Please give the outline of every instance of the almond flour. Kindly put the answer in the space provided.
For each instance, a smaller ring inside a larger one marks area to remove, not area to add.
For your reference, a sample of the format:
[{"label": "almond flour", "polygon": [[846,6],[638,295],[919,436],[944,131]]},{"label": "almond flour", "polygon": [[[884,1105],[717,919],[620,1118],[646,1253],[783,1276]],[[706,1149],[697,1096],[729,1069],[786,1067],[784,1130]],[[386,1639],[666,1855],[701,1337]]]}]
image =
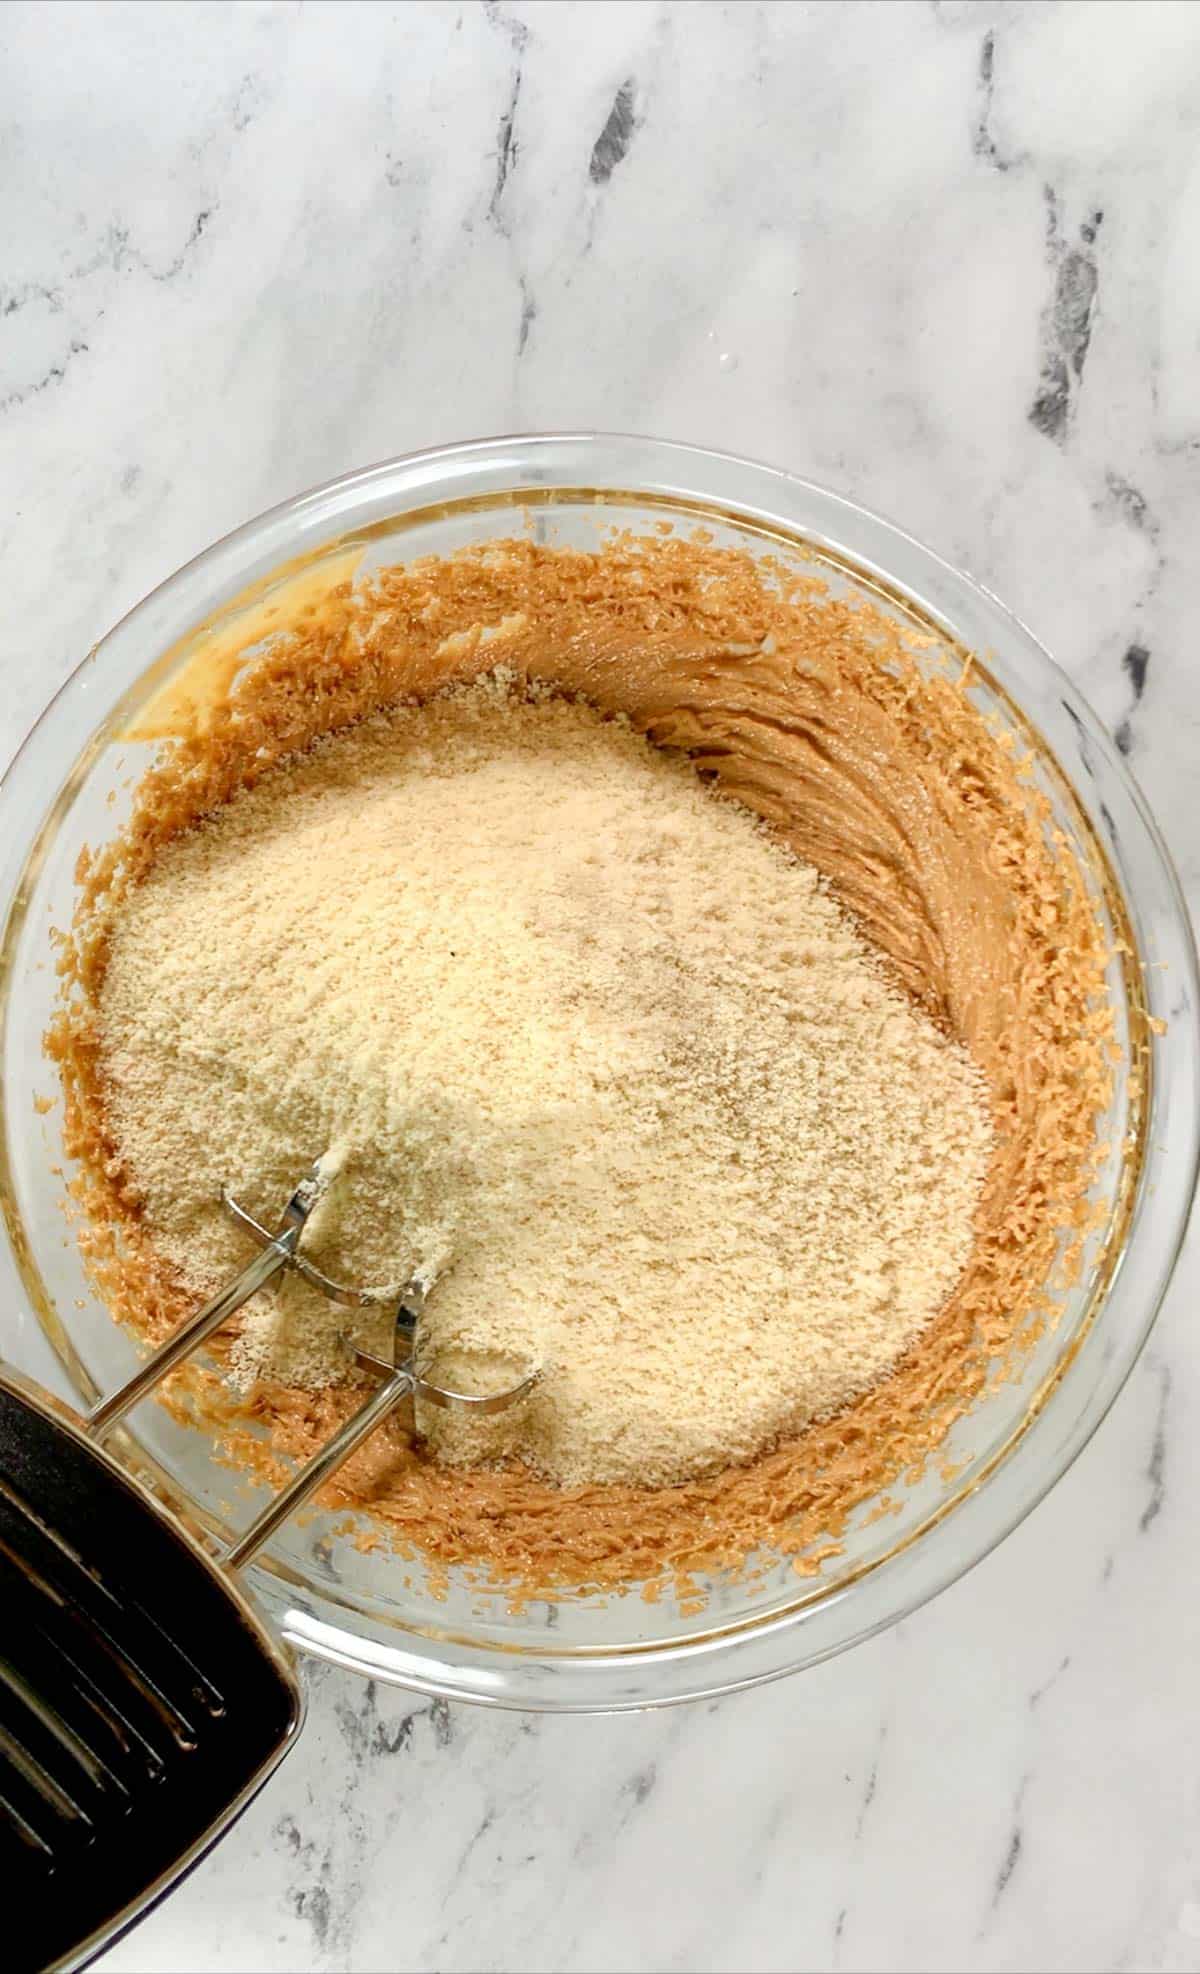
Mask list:
[{"label": "almond flour", "polygon": [[[689,766],[582,703],[518,693],[495,675],[319,742],[167,847],[115,920],[100,1018],[112,1129],[153,1234],[192,1293],[208,1294],[240,1256],[216,1200],[229,1180],[269,1218],[311,1158],[335,1145],[341,1170],[306,1243],[321,1267],[344,1280],[398,1284],[418,1265],[440,1276],[424,1322],[425,1351],[444,1366],[500,1354],[542,1366],[540,1383],[517,1417],[467,1429],[427,1420],[443,1459],[517,1457],[558,1483],[669,1484],[741,1461],[877,1382],[939,1310],[966,1263],[991,1137],[985,1090],[972,1061],[900,992],[820,880],[739,808],[706,792]],[[347,1376],[346,1338],[386,1350],[388,1315],[346,1312],[292,1277],[249,1316],[236,1357],[240,1371],[313,1388]]]}]

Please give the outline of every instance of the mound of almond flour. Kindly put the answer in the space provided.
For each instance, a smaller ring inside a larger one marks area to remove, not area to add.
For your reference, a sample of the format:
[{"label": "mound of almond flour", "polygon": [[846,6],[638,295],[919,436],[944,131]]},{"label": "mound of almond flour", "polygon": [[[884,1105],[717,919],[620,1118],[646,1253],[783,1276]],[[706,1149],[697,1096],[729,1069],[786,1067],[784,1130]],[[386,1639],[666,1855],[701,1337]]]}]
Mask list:
[{"label": "mound of almond flour", "polygon": [[[114,913],[96,1018],[110,1139],[149,1236],[191,1294],[207,1294],[247,1253],[215,1203],[226,1181],[268,1219],[313,1157],[336,1146],[340,1176],[312,1225],[308,1247],[327,1272],[359,1283],[398,1283],[420,1265],[439,1273],[424,1323],[426,1353],[443,1371],[497,1354],[542,1366],[533,1397],[486,1428],[422,1419],[445,1461],[515,1456],[549,1480],[663,1486],[742,1462],[877,1383],[941,1309],[967,1261],[992,1140],[986,1091],[972,1060],[903,994],[813,870],[768,837],[744,809],[709,794],[687,764],[576,700],[517,692],[503,673],[367,719],[283,762],[162,849]],[[315,1390],[349,1376],[348,1340],[387,1349],[388,1314],[335,1307],[292,1278],[249,1313],[236,1353],[240,1374]]]}]

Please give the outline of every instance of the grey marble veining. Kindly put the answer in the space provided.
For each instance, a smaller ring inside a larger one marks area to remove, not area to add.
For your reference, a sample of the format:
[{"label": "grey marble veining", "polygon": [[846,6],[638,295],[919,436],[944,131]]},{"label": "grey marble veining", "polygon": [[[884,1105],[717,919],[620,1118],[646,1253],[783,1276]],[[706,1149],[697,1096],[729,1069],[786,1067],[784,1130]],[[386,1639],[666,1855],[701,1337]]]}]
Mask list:
[{"label": "grey marble veining", "polygon": [[[1194,764],[1200,744],[1200,508],[1200,10],[1185,4],[588,5],[258,4],[8,5],[0,14],[0,449],[0,759],[99,633],[177,564],[265,505],[354,464],[458,436],[552,425],[640,429],[764,456],[858,495],[972,571],[1029,621],[1111,724],[1165,827],[1194,905],[1200,898]],[[1037,1513],[970,1577],[887,1636],[797,1680],[706,1708],[608,1721],[526,1719],[431,1705],[318,1671],[305,1740],[232,1837],[108,1962],[110,1969],[617,1970],[1200,1969],[1200,1606],[1193,1526],[1200,1476],[1199,1268],[1191,1247],[1146,1357],[1096,1440]]]}]

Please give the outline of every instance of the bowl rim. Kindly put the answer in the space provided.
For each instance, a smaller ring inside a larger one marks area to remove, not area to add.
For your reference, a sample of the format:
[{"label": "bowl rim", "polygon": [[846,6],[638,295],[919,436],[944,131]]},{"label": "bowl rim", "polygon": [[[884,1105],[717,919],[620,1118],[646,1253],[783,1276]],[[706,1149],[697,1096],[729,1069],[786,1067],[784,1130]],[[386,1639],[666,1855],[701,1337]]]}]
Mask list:
[{"label": "bowl rim", "polygon": [[[1098,1370],[1091,1399],[1041,1467],[1030,1458],[1031,1441],[1045,1431],[1076,1359],[1071,1357],[1029,1422],[965,1494],[870,1569],[812,1603],[746,1621],[743,1628],[638,1648],[526,1654],[431,1641],[422,1633],[415,1652],[363,1634],[343,1604],[336,1624],[297,1604],[285,1575],[265,1565],[254,1572],[255,1587],[279,1619],[285,1638],[307,1653],[425,1692],[487,1704],[556,1711],[617,1710],[703,1697],[758,1684],[834,1655],[904,1617],[980,1561],[1031,1512],[1089,1442],[1132,1371],[1169,1285],[1183,1241],[1200,1168],[1200,982],[1187,907],[1169,852],[1132,772],[1079,691],[1021,620],[984,586],[877,512],[806,477],[729,452],[632,434],[564,430],[467,440],[382,460],[306,489],[243,523],[182,565],[123,616],[60,685],[0,776],[0,885],[9,895],[2,945],[6,948],[21,881],[56,802],[38,793],[31,759],[45,726],[86,684],[95,661],[147,628],[152,648],[167,650],[159,633],[169,620],[177,626],[171,646],[193,636],[200,623],[289,559],[276,553],[282,537],[322,554],[362,529],[335,525],[378,497],[390,516],[417,518],[446,500],[447,483],[488,477],[490,506],[511,479],[512,505],[571,488],[693,501],[801,543],[816,545],[895,595],[919,600],[894,567],[906,560],[921,573],[920,610],[961,643],[953,613],[943,614],[925,592],[980,605],[1029,664],[1041,672],[1132,813],[1160,885],[1190,1010],[1168,1034],[1168,1069],[1193,1099],[1183,1104],[1182,1143],[1170,1175],[1170,1225],[1153,1259],[1153,1280],[1131,1332]],[[850,1601],[859,1607],[851,1623],[801,1645],[797,1630]],[[894,1556],[908,1557],[904,1594],[878,1596]],[[181,1491],[132,1440],[132,1463],[171,1493]],[[639,1673],[649,1664],[672,1669],[669,1690],[647,1692]],[[1126,1239],[1133,1246],[1150,1165],[1143,1159]],[[816,530],[787,510],[813,508],[829,526]],[[14,1274],[29,1289],[6,1210]],[[588,469],[556,480],[555,464],[577,458]],[[80,1370],[50,1339],[77,1391]],[[993,1483],[1007,1473],[1004,1506]],[[614,462],[598,472],[598,453]]]}]

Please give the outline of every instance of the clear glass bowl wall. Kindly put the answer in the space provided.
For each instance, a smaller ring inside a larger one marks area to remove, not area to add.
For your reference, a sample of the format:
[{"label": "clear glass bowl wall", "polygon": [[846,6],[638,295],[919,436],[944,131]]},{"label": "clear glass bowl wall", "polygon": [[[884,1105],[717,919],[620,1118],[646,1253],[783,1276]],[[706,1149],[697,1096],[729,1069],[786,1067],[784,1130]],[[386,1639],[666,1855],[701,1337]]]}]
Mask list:
[{"label": "clear glass bowl wall", "polygon": [[[542,541],[594,547],[611,527],[706,526],[719,542],[818,561],[833,588],[858,594],[940,638],[934,661],[959,666],[965,649],[985,660],[973,696],[1021,735],[1072,849],[1090,873],[1109,925],[1132,949],[1111,962],[1108,983],[1126,1061],[1144,1060],[1144,1084],[1121,1070],[1101,1138],[1113,1147],[1096,1192],[1104,1213],[1058,1327],[1037,1344],[1017,1381],[995,1383],[920,1476],[890,1489],[890,1513],[858,1512],[838,1555],[808,1578],[777,1561],[751,1584],[711,1579],[703,1612],[685,1616],[672,1597],[578,1595],[521,1607],[461,1573],[431,1587],[420,1567],[353,1545],[341,1516],[320,1515],[287,1528],[253,1572],[253,1585],[296,1645],[382,1679],[487,1702],[558,1710],[650,1705],[755,1682],[827,1657],[909,1611],[987,1552],[1047,1490],[1090,1436],[1130,1370],[1168,1281],[1194,1190],[1197,1146],[1197,995],[1191,931],[1170,864],[1144,803],[1106,734],[1033,637],[995,600],[895,528],[841,498],[784,474],[720,455],[637,439],[568,435],[483,442],[387,463],[296,499],[229,537],[172,577],[100,643],[48,709],[0,787],[0,900],[7,913],[0,972],[4,1024],[0,1188],[9,1247],[0,1262],[0,1342],[20,1365],[23,1310],[33,1310],[81,1403],[128,1375],[136,1348],[93,1296],[62,1212],[66,1168],[54,1071],[41,1050],[57,987],[51,930],[70,921],[78,851],[109,839],[128,810],[129,787],[154,750],[124,737],[150,699],[229,618],[271,589],[282,569],[363,543],[365,568],[527,530]],[[199,1525],[221,1536],[249,1516],[260,1496],[216,1460],[209,1439],[149,1402],[137,1411],[122,1444],[125,1458]]]}]

